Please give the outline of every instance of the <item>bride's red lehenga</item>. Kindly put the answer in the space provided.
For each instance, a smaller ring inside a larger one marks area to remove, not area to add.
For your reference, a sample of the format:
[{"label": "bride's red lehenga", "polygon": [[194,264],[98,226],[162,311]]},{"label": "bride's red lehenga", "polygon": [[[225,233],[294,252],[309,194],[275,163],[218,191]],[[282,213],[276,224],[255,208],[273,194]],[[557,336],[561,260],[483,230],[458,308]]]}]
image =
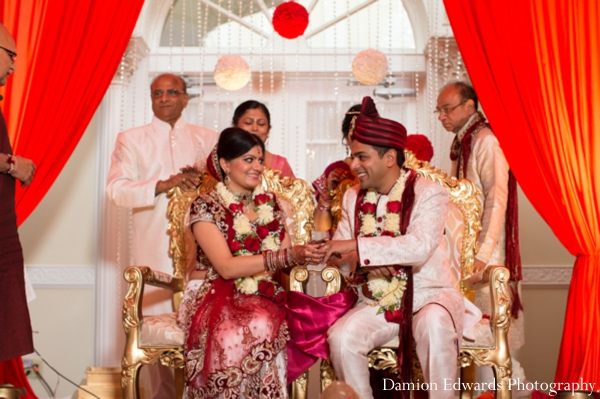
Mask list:
[{"label": "bride's red lehenga", "polygon": [[[264,296],[243,294],[236,289],[235,281],[221,278],[198,246],[199,269],[208,268],[207,278],[198,291],[196,298],[186,315],[185,398],[287,398],[286,385],[287,376],[286,345],[289,339],[288,327],[285,321],[286,311],[283,306]],[[233,216],[215,190],[198,197],[191,206],[190,223],[203,222],[215,223],[232,249],[234,244]],[[277,204],[273,207],[274,219],[279,221],[281,241],[285,233],[285,215]],[[252,254],[260,254],[260,247]],[[253,231],[258,226],[253,222]]]}]

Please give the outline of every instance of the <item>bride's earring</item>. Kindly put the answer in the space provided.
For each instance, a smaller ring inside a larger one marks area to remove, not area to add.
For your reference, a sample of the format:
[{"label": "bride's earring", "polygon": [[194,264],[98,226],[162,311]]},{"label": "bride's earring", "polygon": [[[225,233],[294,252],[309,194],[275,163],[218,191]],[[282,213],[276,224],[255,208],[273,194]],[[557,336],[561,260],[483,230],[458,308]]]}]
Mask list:
[{"label": "bride's earring", "polygon": [[229,172],[226,171],[225,173],[226,175],[224,179],[224,182],[225,186],[229,186],[230,183]]}]

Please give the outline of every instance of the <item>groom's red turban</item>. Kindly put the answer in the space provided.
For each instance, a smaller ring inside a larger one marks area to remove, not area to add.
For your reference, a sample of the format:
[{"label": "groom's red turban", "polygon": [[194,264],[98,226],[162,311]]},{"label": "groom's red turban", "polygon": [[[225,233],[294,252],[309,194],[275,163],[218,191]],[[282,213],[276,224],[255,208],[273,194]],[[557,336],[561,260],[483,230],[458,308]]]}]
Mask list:
[{"label": "groom's red turban", "polygon": [[405,149],[407,138],[407,129],[401,124],[389,119],[381,118],[371,97],[367,96],[363,98],[360,114],[356,119],[354,130],[351,135],[351,139],[367,144],[375,146],[393,148],[401,151]]}]

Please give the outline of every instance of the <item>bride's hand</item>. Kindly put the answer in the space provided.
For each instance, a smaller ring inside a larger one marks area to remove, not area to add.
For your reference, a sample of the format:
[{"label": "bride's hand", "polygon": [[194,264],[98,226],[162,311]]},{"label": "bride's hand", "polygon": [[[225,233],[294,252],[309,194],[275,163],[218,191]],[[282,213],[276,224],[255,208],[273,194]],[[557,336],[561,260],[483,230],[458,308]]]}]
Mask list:
[{"label": "bride's hand", "polygon": [[307,245],[299,245],[289,248],[291,252],[292,259],[299,265],[311,264],[317,264],[321,263],[326,250],[323,244],[309,244]]}]

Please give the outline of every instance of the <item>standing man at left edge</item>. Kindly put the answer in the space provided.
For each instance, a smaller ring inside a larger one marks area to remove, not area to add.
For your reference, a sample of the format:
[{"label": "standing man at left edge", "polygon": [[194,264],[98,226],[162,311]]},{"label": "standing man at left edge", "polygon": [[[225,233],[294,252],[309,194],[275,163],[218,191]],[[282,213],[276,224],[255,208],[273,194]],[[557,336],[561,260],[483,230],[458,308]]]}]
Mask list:
[{"label": "standing man at left edge", "polygon": [[[20,181],[24,188],[32,182],[35,166],[31,160],[18,156],[13,155],[3,114],[0,111],[0,332],[0,362],[14,359],[33,352],[33,345],[32,332],[27,302],[24,275],[24,263],[22,250],[17,231],[17,219],[15,209],[15,194],[16,180]],[[0,24],[0,86],[6,85],[8,77],[15,71],[16,47],[13,39],[4,25]]]}]

